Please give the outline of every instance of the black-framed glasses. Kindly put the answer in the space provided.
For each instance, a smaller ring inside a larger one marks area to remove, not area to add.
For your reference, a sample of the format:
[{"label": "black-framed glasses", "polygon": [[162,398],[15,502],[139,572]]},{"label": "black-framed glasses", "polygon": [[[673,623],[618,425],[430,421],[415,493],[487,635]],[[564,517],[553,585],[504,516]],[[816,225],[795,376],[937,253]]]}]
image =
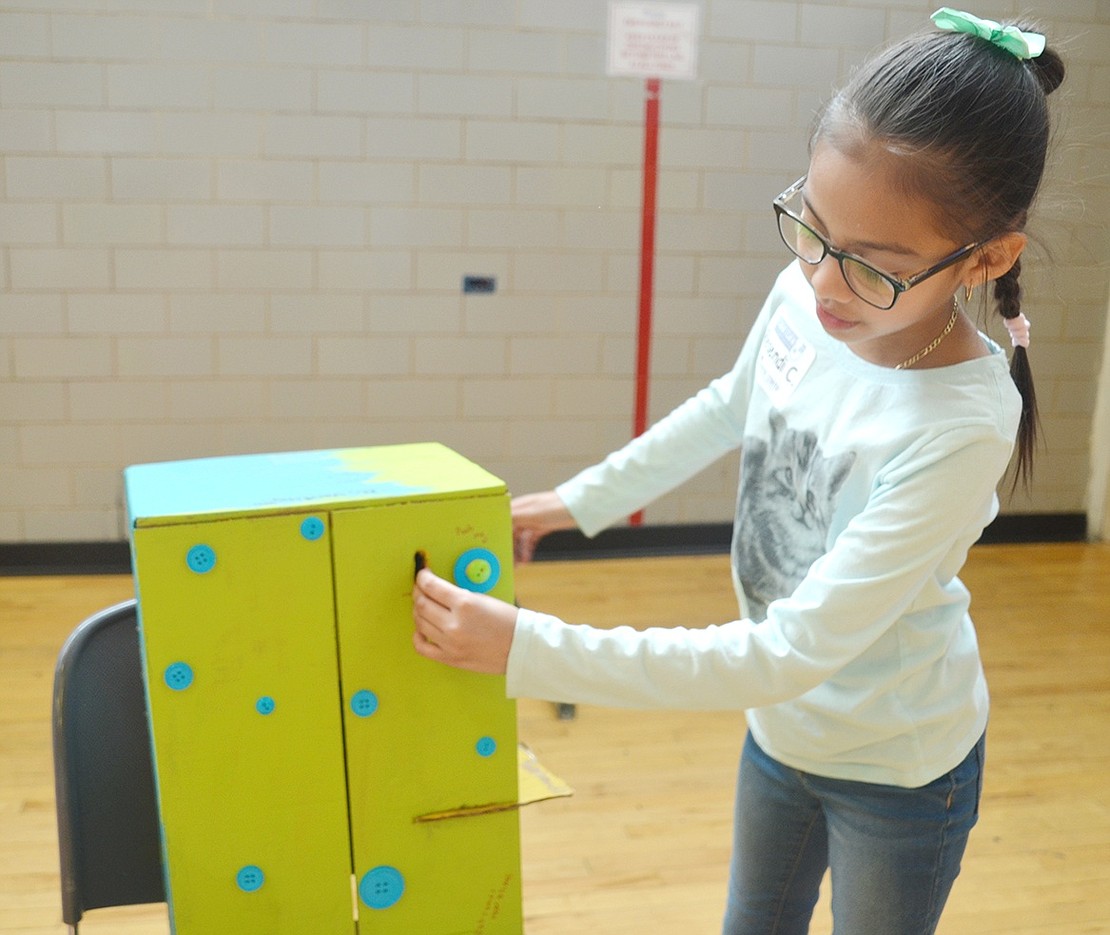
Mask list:
[{"label": "black-framed glasses", "polygon": [[830,255],[837,260],[844,279],[853,293],[872,306],[885,310],[892,307],[900,294],[956,263],[989,241],[978,241],[965,245],[927,269],[903,279],[878,269],[860,257],[836,249],[819,233],[799,216],[801,209],[800,192],[808,176],[803,176],[776,198],[773,203],[780,235],[784,243],[799,259],[810,265],[817,265]]}]

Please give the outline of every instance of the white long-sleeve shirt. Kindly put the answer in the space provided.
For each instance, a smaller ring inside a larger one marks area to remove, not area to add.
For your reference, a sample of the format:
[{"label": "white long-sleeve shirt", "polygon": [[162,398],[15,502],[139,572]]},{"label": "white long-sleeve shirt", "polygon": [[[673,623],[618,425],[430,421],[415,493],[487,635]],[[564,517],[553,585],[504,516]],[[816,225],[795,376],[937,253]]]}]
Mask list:
[{"label": "white long-sleeve shirt", "polygon": [[912,787],[927,783],[959,763],[986,728],[988,697],[965,587],[956,576],[971,546],[998,510],[995,488],[1010,458],[1021,405],[1000,347],[988,341],[990,355],[948,367],[900,371],[869,364],[823,331],[815,317],[813,292],[795,262],[779,276],[734,367],[624,448],[556,489],[583,531],[592,535],[681,483],[730,450],[743,450],[733,551],[733,574],[742,617],[721,625],[632,630],[573,626],[547,615],[521,609],[508,664],[509,695],[615,706],[745,710],[754,739],[772,756],[790,766],[824,776]]}]

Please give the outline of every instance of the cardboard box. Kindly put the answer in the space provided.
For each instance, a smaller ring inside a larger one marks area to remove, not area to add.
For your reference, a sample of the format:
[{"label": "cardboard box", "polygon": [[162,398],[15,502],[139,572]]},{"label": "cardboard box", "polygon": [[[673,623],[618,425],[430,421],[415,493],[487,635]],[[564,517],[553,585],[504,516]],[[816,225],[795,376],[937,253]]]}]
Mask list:
[{"label": "cardboard box", "polygon": [[[505,483],[441,444],[414,445],[216,458],[129,467],[125,473],[172,921],[177,935],[461,935],[519,935],[522,930],[519,833],[520,771],[535,771],[517,745],[515,705],[505,697],[503,678],[457,671],[422,659],[412,648],[411,594],[415,554],[422,550],[435,573],[475,590],[513,601],[511,528]],[[524,799],[570,793],[556,779]]]}]

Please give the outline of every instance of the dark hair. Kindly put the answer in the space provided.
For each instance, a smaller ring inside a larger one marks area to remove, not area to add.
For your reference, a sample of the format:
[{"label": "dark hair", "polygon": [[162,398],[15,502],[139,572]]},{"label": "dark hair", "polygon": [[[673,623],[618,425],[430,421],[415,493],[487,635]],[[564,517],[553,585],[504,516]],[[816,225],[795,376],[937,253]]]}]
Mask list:
[{"label": "dark hair", "polygon": [[[876,142],[895,156],[906,157],[899,166],[899,185],[935,206],[939,227],[961,242],[989,239],[1007,231],[1022,231],[1042,177],[1051,134],[1046,97],[1063,82],[1065,67],[1058,54],[1046,48],[1038,58],[1023,60],[984,39],[963,33],[933,32],[916,35],[890,47],[861,68],[817,117],[810,147],[825,139],[846,153]],[[1015,486],[1020,478],[1028,486],[1037,436],[1037,405],[1026,348],[1014,347],[1010,371],[1024,403],[1018,433]],[[995,282],[994,295],[1000,316],[1010,320],[1021,313],[1020,260]],[[1017,24],[1024,31],[1035,31],[1035,27]]]}]

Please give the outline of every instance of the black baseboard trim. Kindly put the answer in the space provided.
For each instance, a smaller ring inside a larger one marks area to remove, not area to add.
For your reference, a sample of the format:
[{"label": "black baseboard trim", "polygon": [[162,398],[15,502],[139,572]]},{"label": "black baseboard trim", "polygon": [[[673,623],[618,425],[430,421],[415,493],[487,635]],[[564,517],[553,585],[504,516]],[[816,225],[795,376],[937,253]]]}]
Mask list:
[{"label": "black baseboard trim", "polygon": [[[696,523],[612,528],[603,531],[591,539],[576,531],[563,531],[551,534],[539,543],[535,557],[536,561],[554,561],[727,553],[730,547],[731,523]],[[94,542],[32,543],[0,543],[0,576],[87,575],[131,574],[130,544],[125,541]],[[1052,514],[1009,514],[998,517],[983,533],[979,544],[1024,544],[1044,542],[1079,542],[1087,539],[1087,519],[1083,513],[1056,513]]]},{"label": "black baseboard trim", "polygon": [[1086,513],[1054,513],[1050,514],[1004,514],[997,517],[983,532],[977,544],[1025,544],[1059,542],[1082,542],[1088,539],[1088,526]]},{"label": "black baseboard trim", "polygon": [[129,542],[123,541],[91,541],[87,542],[74,542],[0,543],[0,576],[83,575],[131,574],[132,568]]},{"label": "black baseboard trim", "polygon": [[[730,549],[732,525],[728,523],[620,527],[604,530],[591,540],[579,532],[571,531],[553,533],[540,542],[536,552],[536,560],[563,560],[726,553]],[[1087,539],[1087,517],[1081,513],[1060,513],[1056,514],[1002,514],[984,530],[977,544],[1026,544],[1042,542],[1079,542]]]},{"label": "black baseboard trim", "polygon": [[731,543],[732,527],[731,523],[702,523],[698,524],[675,524],[613,527],[602,531],[590,539],[577,530],[555,532],[542,539],[536,549],[535,560],[563,561],[568,560],[728,553]]}]

